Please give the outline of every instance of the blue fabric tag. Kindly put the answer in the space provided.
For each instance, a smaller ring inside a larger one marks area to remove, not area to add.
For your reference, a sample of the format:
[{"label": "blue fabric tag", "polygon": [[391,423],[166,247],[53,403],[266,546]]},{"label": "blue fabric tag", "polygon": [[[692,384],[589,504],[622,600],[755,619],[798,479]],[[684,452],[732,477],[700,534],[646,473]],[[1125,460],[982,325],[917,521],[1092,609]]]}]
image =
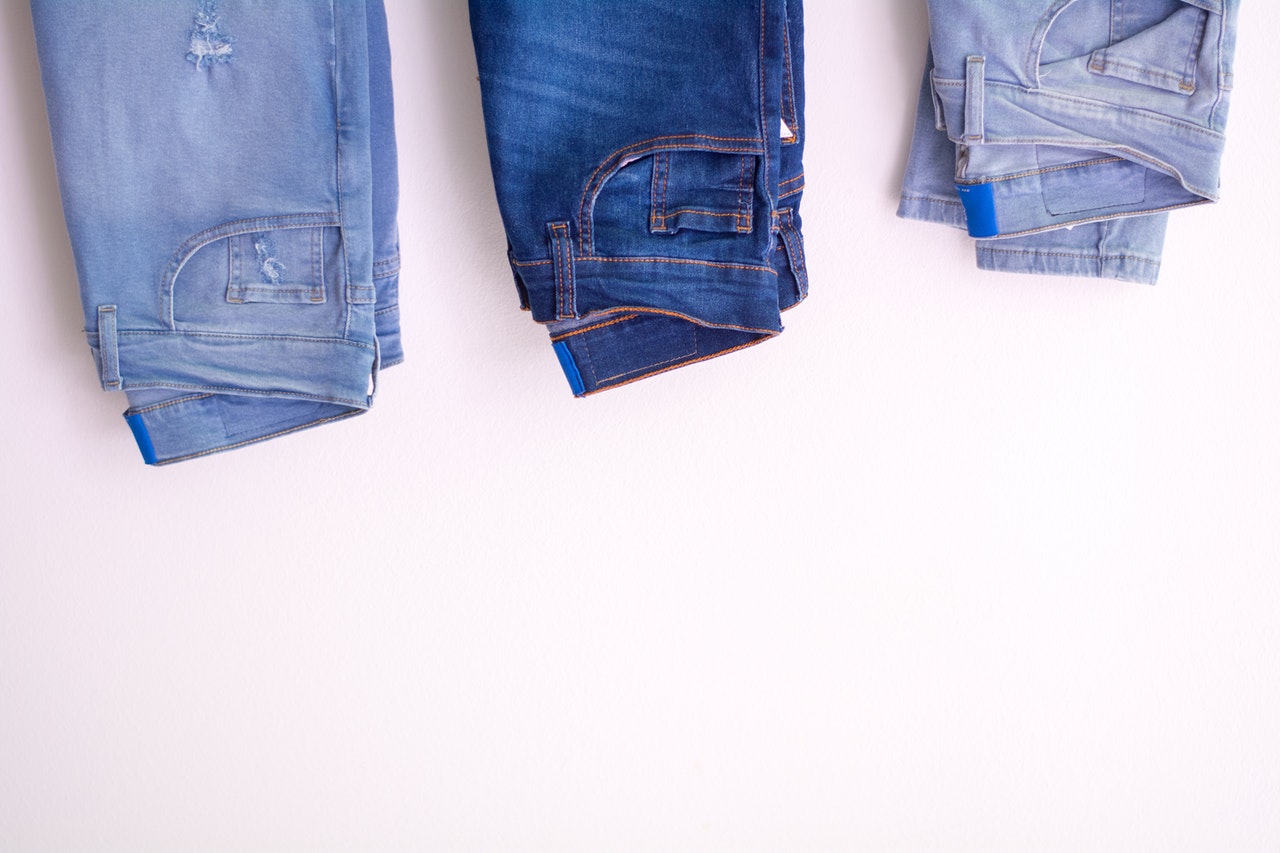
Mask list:
[{"label": "blue fabric tag", "polygon": [[976,238],[988,238],[998,236],[999,230],[995,205],[993,184],[988,182],[975,184],[956,184],[956,189],[965,209],[969,235]]},{"label": "blue fabric tag", "polygon": [[150,436],[143,419],[140,414],[124,416],[134,436],[146,464],[153,465],[158,462]]},{"label": "blue fabric tag", "polygon": [[560,341],[553,344],[557,357],[575,396],[582,396],[585,392],[585,387],[582,378],[570,351],[568,345],[565,341]]}]

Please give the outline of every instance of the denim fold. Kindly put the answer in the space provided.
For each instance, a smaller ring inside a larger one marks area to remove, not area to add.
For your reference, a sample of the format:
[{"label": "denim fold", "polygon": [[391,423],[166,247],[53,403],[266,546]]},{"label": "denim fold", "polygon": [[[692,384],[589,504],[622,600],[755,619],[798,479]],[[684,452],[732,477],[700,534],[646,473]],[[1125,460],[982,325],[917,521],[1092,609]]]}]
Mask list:
[{"label": "denim fold", "polygon": [[546,327],[573,394],[584,396],[765,341],[782,331],[781,312],[799,303],[809,292],[799,209],[804,187],[802,155],[805,140],[802,6],[799,0],[673,3],[660,0],[602,3],[597,0],[471,0],[470,11],[492,170],[520,304]]},{"label": "denim fold", "polygon": [[1102,277],[1154,283],[1158,276],[1169,212],[1218,200],[1240,0],[1018,0],[997,4],[930,0],[930,43],[898,213],[904,217],[965,228],[975,240],[979,267],[1004,271]]},{"label": "denim fold", "polygon": [[[166,464],[241,446],[361,413],[369,408],[377,370],[402,360],[398,307],[397,173],[387,24],[381,0],[262,4],[241,0],[164,0],[111,4],[87,0],[32,0],[31,7],[65,218],[75,259],[87,339],[105,390],[126,392],[130,405],[124,415],[147,463]],[[110,45],[110,51],[86,50],[86,45]]]}]

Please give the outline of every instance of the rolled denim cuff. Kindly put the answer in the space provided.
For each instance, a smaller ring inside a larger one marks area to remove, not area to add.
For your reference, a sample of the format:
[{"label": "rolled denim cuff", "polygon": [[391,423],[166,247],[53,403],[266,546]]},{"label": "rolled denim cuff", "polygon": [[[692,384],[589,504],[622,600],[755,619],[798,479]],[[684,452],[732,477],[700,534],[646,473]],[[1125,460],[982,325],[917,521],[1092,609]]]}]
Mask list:
[{"label": "rolled denim cuff", "polygon": [[1159,274],[1168,214],[1152,214],[1145,216],[1115,219],[1021,237],[976,241],[976,255],[979,268],[994,271],[1105,278],[1155,285]]}]

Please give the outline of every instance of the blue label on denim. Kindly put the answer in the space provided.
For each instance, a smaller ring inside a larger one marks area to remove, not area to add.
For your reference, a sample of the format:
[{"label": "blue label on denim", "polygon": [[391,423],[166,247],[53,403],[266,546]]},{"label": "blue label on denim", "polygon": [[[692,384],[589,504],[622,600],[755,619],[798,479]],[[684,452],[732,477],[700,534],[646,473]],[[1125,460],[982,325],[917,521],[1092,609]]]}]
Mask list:
[{"label": "blue label on denim", "polygon": [[553,344],[557,357],[575,396],[582,396],[585,392],[585,385],[567,344],[564,340]]},{"label": "blue label on denim", "polygon": [[956,184],[956,189],[965,209],[969,235],[976,238],[986,238],[998,236],[999,232],[994,196],[993,184],[988,182],[968,185]]},{"label": "blue label on denim", "polygon": [[137,443],[146,464],[153,465],[158,461],[150,436],[141,414],[125,415],[127,422]]}]

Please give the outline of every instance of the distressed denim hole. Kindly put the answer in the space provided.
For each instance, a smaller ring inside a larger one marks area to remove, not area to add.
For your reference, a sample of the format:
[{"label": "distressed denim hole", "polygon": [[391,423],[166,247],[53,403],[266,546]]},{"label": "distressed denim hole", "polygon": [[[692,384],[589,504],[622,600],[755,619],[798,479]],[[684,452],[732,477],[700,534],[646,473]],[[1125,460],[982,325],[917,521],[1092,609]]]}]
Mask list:
[{"label": "distressed denim hole", "polygon": [[206,65],[231,62],[234,38],[226,34],[221,28],[221,16],[217,8],[216,0],[200,0],[194,18],[194,24],[189,34],[189,50],[185,58],[194,64],[197,70],[201,70]]},{"label": "distressed denim hole", "polygon": [[268,230],[229,237],[229,273],[226,300],[233,303],[322,303],[326,301],[325,279],[325,227]]}]

